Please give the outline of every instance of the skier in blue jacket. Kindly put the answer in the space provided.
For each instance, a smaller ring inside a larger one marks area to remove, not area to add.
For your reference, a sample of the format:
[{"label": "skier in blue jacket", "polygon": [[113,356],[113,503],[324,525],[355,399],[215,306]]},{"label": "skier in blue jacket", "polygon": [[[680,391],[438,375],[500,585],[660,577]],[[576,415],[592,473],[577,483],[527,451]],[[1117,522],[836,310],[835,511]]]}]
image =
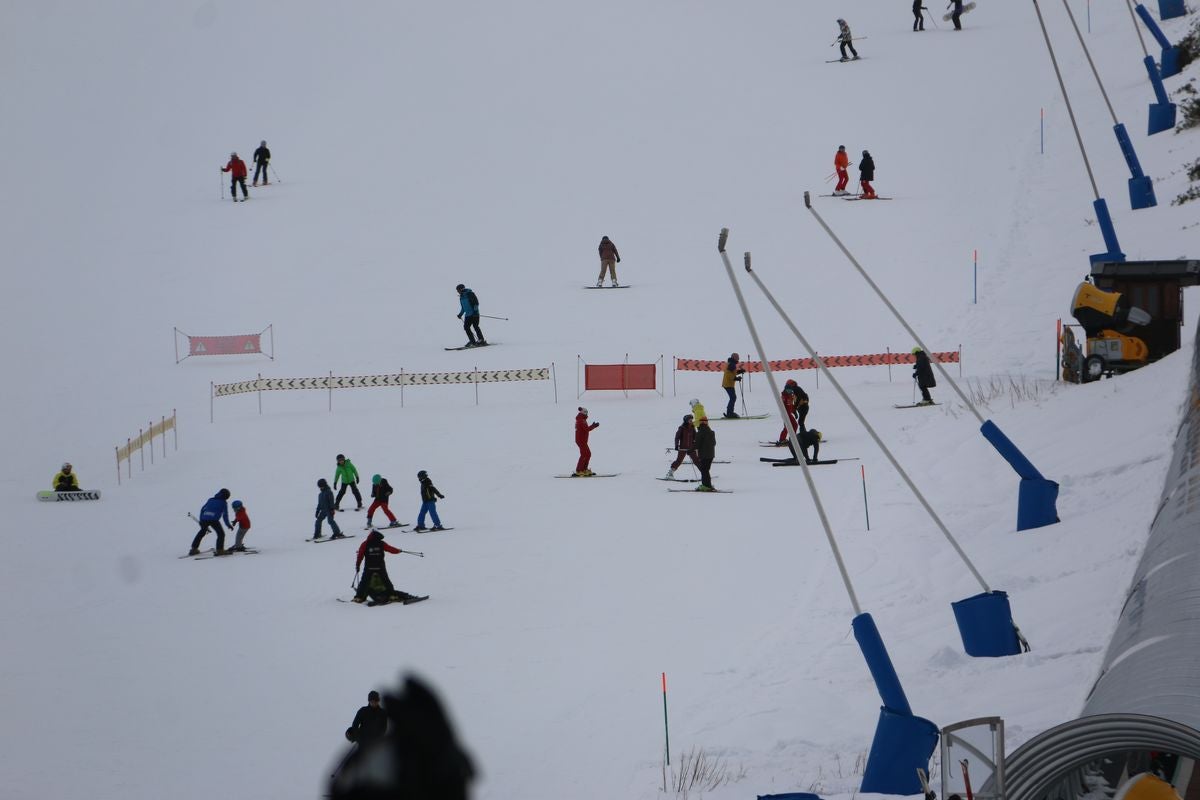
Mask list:
[{"label": "skier in blue jacket", "polygon": [[464,328],[469,340],[465,347],[487,346],[487,343],[479,327],[480,313],[478,299],[473,290],[460,283],[456,287],[460,301],[460,311],[457,316],[464,320]]},{"label": "skier in blue jacket", "polygon": [[231,495],[229,490],[223,488],[206,502],[202,508],[199,516],[200,528],[193,541],[188,555],[195,555],[199,553],[199,545],[210,528],[217,535],[216,555],[222,555],[226,554],[224,547],[225,528],[220,524],[224,520],[224,526],[232,530],[234,526],[229,521],[227,501]]},{"label": "skier in blue jacket", "polygon": [[336,512],[336,504],[333,493],[326,480],[322,477],[317,483],[319,490],[318,504],[315,513],[314,540],[322,538],[321,528],[323,522],[327,519],[333,532],[331,538],[336,539],[345,537],[334,519]]}]

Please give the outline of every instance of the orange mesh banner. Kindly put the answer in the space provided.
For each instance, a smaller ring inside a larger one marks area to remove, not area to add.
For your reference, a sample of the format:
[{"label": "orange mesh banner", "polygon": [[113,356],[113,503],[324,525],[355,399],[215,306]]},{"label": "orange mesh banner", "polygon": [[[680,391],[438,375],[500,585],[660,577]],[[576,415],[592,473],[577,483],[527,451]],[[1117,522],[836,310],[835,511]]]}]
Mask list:
[{"label": "orange mesh banner", "polygon": [[632,364],[600,365],[586,364],[584,390],[657,390],[656,364]]},{"label": "orange mesh banner", "polygon": [[[915,362],[915,356],[909,352],[842,356],[820,356],[827,367],[876,366],[911,364]],[[724,370],[726,361],[722,360],[710,360],[675,358],[675,369],[681,371],[695,371],[720,372]],[[818,368],[816,362],[810,358],[797,358],[770,362],[771,369],[775,371],[792,371]],[[942,363],[958,363],[960,358],[958,351],[932,353],[932,359]],[[740,366],[750,373],[762,372],[762,362],[741,362]]]}]

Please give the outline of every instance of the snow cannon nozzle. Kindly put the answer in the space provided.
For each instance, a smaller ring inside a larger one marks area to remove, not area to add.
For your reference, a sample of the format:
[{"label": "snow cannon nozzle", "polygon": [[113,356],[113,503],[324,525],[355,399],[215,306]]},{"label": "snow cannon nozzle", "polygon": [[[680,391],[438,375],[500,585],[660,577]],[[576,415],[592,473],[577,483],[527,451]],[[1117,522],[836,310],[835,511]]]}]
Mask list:
[{"label": "snow cannon nozzle", "polygon": [[748,251],[744,253],[744,266],[746,271],[751,273],[751,253]]},{"label": "snow cannon nozzle", "polygon": [[804,191],[804,201],[805,207],[811,209],[811,199],[809,191]]},{"label": "snow cannon nozzle", "polygon": [[718,244],[718,250],[721,254],[725,252],[727,242],[729,234],[729,228],[722,228],[719,235]]}]

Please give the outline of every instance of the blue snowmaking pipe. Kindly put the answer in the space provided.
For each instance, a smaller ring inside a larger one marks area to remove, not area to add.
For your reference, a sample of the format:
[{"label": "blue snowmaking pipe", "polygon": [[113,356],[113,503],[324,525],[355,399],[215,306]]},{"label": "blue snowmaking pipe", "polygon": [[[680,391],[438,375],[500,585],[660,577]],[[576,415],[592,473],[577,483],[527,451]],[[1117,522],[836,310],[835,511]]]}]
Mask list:
[{"label": "blue snowmaking pipe", "polygon": [[1156,97],[1157,102],[1149,105],[1148,135],[1153,135],[1168,130],[1174,129],[1177,119],[1177,109],[1176,104],[1172,103],[1165,89],[1157,67],[1152,56],[1147,55],[1143,60]]},{"label": "blue snowmaking pipe", "polygon": [[1171,77],[1179,73],[1180,69],[1179,62],[1179,51],[1177,47],[1173,46],[1151,16],[1147,9],[1142,4],[1138,4],[1135,11],[1162,48],[1160,67],[1160,76],[1164,78]]},{"label": "blue snowmaking pipe", "polygon": [[1113,129],[1121,150],[1131,174],[1128,184],[1131,208],[1137,210],[1155,206],[1157,204],[1152,179],[1143,173],[1139,160],[1123,123],[1117,122]]},{"label": "blue snowmaking pipe", "polygon": [[1059,519],[1055,508],[1059,486],[1056,482],[1046,479],[1005,434],[989,419],[981,425],[980,432],[1011,465],[1020,478],[1017,524],[1018,531],[1031,529],[1057,523]]},{"label": "blue snowmaking pipe", "polygon": [[853,618],[852,629],[874,680],[884,706],[898,713],[911,715],[911,708],[889,655],[871,615],[864,611]]},{"label": "blue snowmaking pipe", "polygon": [[1094,254],[1090,256],[1090,263],[1094,264],[1098,262],[1110,260],[1120,262],[1126,261],[1126,256],[1121,250],[1106,202],[1103,198],[1097,197],[1093,204],[1097,219],[1107,251],[1103,253]]}]

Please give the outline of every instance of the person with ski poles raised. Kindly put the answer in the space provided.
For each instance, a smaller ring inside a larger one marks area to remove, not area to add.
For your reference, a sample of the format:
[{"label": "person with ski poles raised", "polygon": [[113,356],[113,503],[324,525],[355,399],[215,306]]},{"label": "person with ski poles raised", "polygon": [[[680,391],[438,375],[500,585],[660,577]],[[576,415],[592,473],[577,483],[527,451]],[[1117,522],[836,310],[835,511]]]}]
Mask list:
[{"label": "person with ski poles raised", "polygon": [[852,43],[853,37],[847,22],[843,19],[836,20],[839,27],[839,34],[836,42],[839,44],[841,55],[840,61],[852,60],[847,56],[847,48],[853,56],[853,60],[857,60],[859,56]]},{"label": "person with ski poles raised", "polygon": [[385,604],[391,602],[407,602],[417,599],[412,595],[395,589],[388,575],[385,560],[385,553],[401,554],[403,551],[384,542],[384,536],[379,530],[372,530],[356,552],[356,574],[362,567],[362,575],[352,602],[363,603],[370,596],[375,604]]}]

